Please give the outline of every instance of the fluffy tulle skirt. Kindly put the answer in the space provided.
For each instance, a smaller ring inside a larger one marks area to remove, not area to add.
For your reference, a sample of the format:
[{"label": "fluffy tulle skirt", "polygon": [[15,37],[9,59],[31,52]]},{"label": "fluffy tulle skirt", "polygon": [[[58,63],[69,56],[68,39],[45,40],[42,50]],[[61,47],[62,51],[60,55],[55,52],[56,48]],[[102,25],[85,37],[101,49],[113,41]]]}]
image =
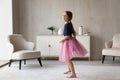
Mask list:
[{"label": "fluffy tulle skirt", "polygon": [[72,37],[70,38],[69,39],[64,41],[64,42],[61,43],[61,48],[59,57],[59,61],[66,62],[64,61],[69,60],[73,58],[73,57],[77,57],[84,56],[87,54],[87,51],[82,44],[79,43],[76,39],[77,38]]}]

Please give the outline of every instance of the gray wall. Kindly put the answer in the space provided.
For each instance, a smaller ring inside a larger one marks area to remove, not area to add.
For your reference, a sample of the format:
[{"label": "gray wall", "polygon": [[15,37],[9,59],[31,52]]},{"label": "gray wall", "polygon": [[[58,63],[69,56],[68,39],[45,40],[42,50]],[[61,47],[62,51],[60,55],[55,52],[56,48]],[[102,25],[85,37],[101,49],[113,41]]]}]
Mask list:
[{"label": "gray wall", "polygon": [[18,33],[19,31],[19,2],[18,1],[20,0],[12,0],[13,13],[13,33]]},{"label": "gray wall", "polygon": [[77,33],[78,31],[78,27],[82,25],[86,27],[86,29],[90,32],[91,38],[91,53],[92,59],[101,59],[101,51],[103,47],[104,49],[104,42],[112,39],[112,36],[116,33],[120,32],[120,4],[120,0],[13,0],[14,5],[13,9],[14,21],[14,33],[21,33],[27,40],[34,41],[35,43],[36,37],[37,35],[42,34],[50,34],[50,31],[47,30],[47,27],[55,24],[56,28],[64,27],[63,26],[64,23],[62,19],[62,14],[65,10],[69,10],[73,12],[73,18],[72,22]]}]

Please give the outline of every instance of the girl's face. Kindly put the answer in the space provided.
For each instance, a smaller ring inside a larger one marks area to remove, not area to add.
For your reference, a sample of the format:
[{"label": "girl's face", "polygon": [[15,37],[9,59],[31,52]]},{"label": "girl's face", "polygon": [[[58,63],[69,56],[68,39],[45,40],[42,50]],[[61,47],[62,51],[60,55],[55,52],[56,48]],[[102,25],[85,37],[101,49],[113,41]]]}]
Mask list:
[{"label": "girl's face", "polygon": [[65,22],[69,22],[69,18],[66,12],[63,13],[63,18]]}]

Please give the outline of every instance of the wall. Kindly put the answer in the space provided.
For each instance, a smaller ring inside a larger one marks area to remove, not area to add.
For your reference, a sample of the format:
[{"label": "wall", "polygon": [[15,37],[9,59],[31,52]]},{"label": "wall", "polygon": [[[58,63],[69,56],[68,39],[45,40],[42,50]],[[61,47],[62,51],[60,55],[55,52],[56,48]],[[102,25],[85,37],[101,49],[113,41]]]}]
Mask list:
[{"label": "wall", "polygon": [[10,55],[10,54],[9,50],[10,52],[9,48],[10,49],[8,45],[8,35],[11,34],[12,34],[12,0],[0,0],[0,60],[8,60]]},{"label": "wall", "polygon": [[34,41],[35,43],[36,37],[37,35],[44,34],[50,34],[50,33],[47,29],[48,26],[54,25],[58,28],[63,27],[64,22],[63,22],[62,18],[62,14],[65,10],[69,10],[73,12],[73,19],[72,21],[75,28],[76,32],[78,32],[78,27],[82,25],[86,27],[86,29],[90,32],[91,38],[91,53],[92,59],[101,59],[101,51],[103,47],[104,49],[104,42],[108,40],[111,40],[113,35],[116,33],[120,32],[120,15],[119,17],[120,11],[120,0],[74,0],[53,0],[47,1],[49,0],[19,0],[19,6],[17,6],[19,14],[17,20],[18,18],[18,26],[17,33],[21,33],[27,40]]},{"label": "wall", "polygon": [[18,33],[19,31],[19,26],[18,28],[19,24],[19,0],[12,0],[12,4],[13,14],[13,21],[14,19],[13,26],[13,33]]}]

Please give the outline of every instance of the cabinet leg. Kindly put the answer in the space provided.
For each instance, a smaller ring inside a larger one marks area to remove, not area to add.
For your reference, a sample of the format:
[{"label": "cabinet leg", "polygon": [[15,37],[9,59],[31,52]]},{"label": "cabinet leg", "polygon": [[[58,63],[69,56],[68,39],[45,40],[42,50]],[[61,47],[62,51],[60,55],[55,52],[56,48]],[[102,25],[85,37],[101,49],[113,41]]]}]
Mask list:
[{"label": "cabinet leg", "polygon": [[92,60],[90,59],[92,58],[88,57],[88,61]]}]

